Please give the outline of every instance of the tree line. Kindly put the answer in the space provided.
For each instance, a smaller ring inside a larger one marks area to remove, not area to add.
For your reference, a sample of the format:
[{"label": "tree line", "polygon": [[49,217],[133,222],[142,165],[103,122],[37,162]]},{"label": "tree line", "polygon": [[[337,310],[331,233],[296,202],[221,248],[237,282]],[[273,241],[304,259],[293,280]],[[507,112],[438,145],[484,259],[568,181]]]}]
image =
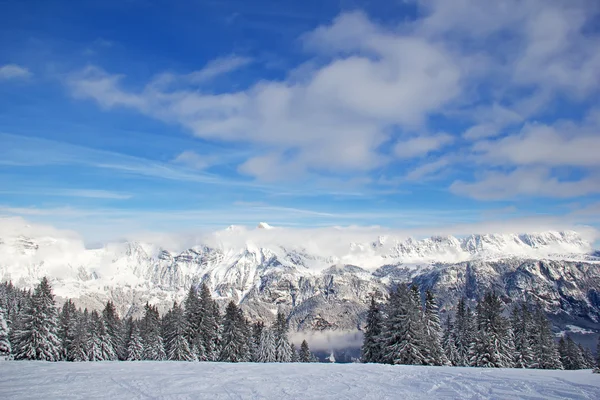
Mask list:
[{"label": "tree line", "polygon": [[448,313],[443,328],[440,320],[437,303],[432,292],[426,291],[423,305],[420,290],[415,286],[400,285],[389,293],[386,301],[377,302],[376,295],[372,296],[366,319],[361,360],[368,363],[450,366],[465,366],[499,368],[576,369],[594,368],[594,372],[600,372],[600,338],[597,359],[595,360],[590,350],[578,345],[568,336],[556,342],[550,322],[541,307],[522,303],[513,304],[510,317],[505,316],[504,304],[496,294],[489,292],[478,301],[474,311],[467,305],[465,299],[459,300],[454,318]]},{"label": "tree line", "polygon": [[202,284],[198,290],[191,287],[182,305],[175,302],[162,318],[156,307],[147,303],[140,319],[128,318],[121,320],[113,303],[109,300],[101,312],[77,309],[73,301],[67,300],[61,308],[57,308],[50,284],[44,277],[32,292],[17,289],[10,283],[0,283],[0,356],[18,360],[39,360],[54,361],[155,360],[245,362],[313,362],[317,360],[304,340],[298,350],[288,339],[288,324],[285,316],[280,310],[272,326],[266,326],[261,322],[250,323],[243,312],[233,301],[228,303],[223,316],[207,285]]}]

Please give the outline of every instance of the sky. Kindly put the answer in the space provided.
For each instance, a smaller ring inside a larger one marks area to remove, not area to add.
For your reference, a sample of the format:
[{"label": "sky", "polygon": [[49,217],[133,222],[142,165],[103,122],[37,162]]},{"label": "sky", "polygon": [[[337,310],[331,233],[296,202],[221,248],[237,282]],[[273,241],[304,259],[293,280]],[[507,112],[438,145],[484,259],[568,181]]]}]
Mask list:
[{"label": "sky", "polygon": [[256,0],[188,1],[138,0],[40,1],[0,0],[0,215],[78,231],[91,240],[103,240],[139,232],[175,232],[222,228],[232,224],[255,225],[260,221],[284,227],[375,226],[432,233],[499,230],[532,231],[600,226],[600,2],[593,0],[499,0],[494,2],[471,0],[368,0]]}]

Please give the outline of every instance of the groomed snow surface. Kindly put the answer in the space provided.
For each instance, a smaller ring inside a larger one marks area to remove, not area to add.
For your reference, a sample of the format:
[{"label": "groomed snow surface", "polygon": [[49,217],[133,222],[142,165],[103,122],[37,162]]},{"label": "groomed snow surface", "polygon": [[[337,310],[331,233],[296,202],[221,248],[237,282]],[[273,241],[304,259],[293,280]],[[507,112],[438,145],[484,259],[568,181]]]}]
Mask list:
[{"label": "groomed snow surface", "polygon": [[363,364],[251,364],[164,362],[134,362],[56,363],[19,361],[15,362],[0,362],[0,399],[274,399],[520,399],[600,399],[600,374],[592,374],[590,370],[564,371],[398,366]]}]

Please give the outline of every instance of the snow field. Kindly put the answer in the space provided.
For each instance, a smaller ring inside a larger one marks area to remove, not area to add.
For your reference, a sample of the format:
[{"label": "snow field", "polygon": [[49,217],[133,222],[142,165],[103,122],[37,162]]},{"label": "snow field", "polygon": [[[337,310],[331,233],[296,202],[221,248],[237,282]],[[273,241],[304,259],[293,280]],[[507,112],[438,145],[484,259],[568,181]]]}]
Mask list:
[{"label": "snow field", "polygon": [[559,399],[600,399],[600,376],[588,370],[574,371],[438,367],[398,366],[370,364],[292,364],[156,362],[104,362],[84,363],[12,361],[0,363],[0,398],[5,399],[275,399],[377,399]]}]

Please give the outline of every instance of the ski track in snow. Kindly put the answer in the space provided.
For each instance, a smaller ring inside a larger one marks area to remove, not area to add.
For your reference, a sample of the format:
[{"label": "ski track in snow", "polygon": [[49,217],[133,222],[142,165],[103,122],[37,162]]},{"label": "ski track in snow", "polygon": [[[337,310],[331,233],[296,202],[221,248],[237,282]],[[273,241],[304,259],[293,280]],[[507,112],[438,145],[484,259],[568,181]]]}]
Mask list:
[{"label": "ski track in snow", "polygon": [[285,364],[153,362],[132,362],[56,363],[24,362],[0,362],[0,398],[5,399],[211,399],[378,399],[547,399],[600,399],[600,375],[592,374],[590,370],[564,371],[398,366],[363,364]]}]

